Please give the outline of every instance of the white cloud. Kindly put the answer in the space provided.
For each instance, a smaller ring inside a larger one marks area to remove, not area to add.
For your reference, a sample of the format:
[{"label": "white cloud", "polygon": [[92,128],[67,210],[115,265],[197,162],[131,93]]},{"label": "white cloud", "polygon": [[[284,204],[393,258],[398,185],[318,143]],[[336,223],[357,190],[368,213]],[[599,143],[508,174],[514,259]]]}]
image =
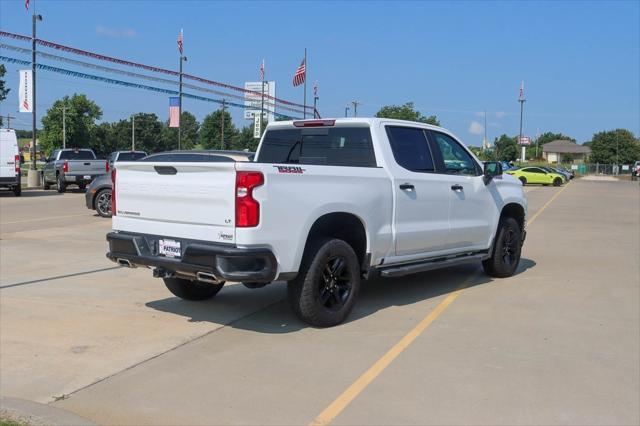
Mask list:
[{"label": "white cloud", "polygon": [[506,112],[502,111],[499,111],[495,113],[496,117],[496,118],[500,119],[506,116]]},{"label": "white cloud", "polygon": [[478,117],[484,117],[485,113],[484,111],[479,111],[474,114]]},{"label": "white cloud", "polygon": [[97,34],[112,38],[131,38],[136,36],[137,32],[131,28],[127,28],[119,29],[107,27],[99,24],[96,28],[96,32]]},{"label": "white cloud", "polygon": [[476,121],[472,121],[470,124],[468,131],[469,133],[477,135],[480,135],[484,133],[484,126],[480,123]]}]

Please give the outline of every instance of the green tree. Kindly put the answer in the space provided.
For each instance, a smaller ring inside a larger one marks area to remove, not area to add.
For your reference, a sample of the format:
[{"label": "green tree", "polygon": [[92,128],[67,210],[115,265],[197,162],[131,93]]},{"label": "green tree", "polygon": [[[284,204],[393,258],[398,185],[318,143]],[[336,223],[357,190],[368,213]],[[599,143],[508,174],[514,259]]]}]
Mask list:
[{"label": "green tree", "polygon": [[518,146],[516,137],[510,137],[504,134],[497,138],[494,139],[494,146],[495,156],[496,160],[503,161],[515,161],[518,157]]},{"label": "green tree", "polygon": [[385,118],[398,119],[425,123],[440,126],[440,122],[435,115],[428,116],[423,116],[420,112],[415,110],[413,102],[408,102],[402,105],[392,105],[384,106],[377,112],[375,116],[381,118]]},{"label": "green tree", "polygon": [[55,101],[53,105],[42,119],[43,129],[40,138],[40,143],[43,151],[49,153],[57,148],[62,147],[63,143],[63,105],[66,105],[66,143],[67,147],[90,147],[91,135],[96,123],[94,123],[102,117],[102,111],[97,104],[82,94],[74,94],[72,97],[66,96],[62,99]]},{"label": "green tree", "polygon": [[[157,115],[153,113],[139,113],[135,115],[135,149],[151,153],[162,151],[167,149],[162,137],[163,123],[159,121]],[[131,149],[131,120],[122,120],[117,132],[118,138],[118,145],[123,147],[119,149]]]},{"label": "green tree", "polygon": [[204,119],[200,131],[200,137],[201,145],[206,149],[228,149],[230,148],[238,133],[232,122],[231,116],[228,111],[224,111],[224,146],[222,146],[221,141],[222,112],[220,109],[209,114]]},{"label": "green tree", "polygon": [[93,128],[91,136],[90,148],[93,149],[96,155],[105,157],[112,152],[121,149],[123,144],[118,145],[118,139],[116,135],[116,123],[103,122]]},{"label": "green tree", "polygon": [[[181,114],[181,141],[180,145],[181,149],[188,150],[194,149],[199,141],[199,135],[200,125],[194,115],[187,111],[183,111]],[[162,130],[163,143],[167,149],[178,149],[178,129],[168,127],[168,122],[166,122]]]},{"label": "green tree", "polygon": [[590,158],[590,162],[595,163],[616,164],[629,164],[640,159],[640,140],[636,138],[631,131],[624,129],[615,129],[617,130],[605,131],[594,134],[591,142],[589,145],[592,151]]},{"label": "green tree", "polygon": [[[10,90],[9,88],[6,88],[4,79],[3,78],[6,72],[6,67],[2,64],[0,64],[0,102],[7,98],[6,97]],[[3,119],[1,116],[0,118],[0,125],[1,127],[3,123]]]},{"label": "green tree", "polygon": [[484,150],[480,147],[474,146],[470,146],[468,147],[480,161],[490,161],[494,159],[494,153],[493,149],[490,149]]},{"label": "green tree", "polygon": [[252,152],[256,151],[260,139],[254,138],[254,125],[253,124],[243,127],[236,135],[232,144],[233,149],[240,150],[244,150],[246,149]]}]

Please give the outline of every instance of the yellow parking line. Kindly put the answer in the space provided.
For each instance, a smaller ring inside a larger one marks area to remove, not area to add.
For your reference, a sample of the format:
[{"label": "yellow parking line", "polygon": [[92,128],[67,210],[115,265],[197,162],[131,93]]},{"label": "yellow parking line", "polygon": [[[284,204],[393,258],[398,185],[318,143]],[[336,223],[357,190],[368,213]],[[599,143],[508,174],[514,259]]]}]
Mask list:
[{"label": "yellow parking line", "polygon": [[[473,272],[456,290],[451,293],[443,300],[430,312],[410,331],[387,352],[380,358],[365,372],[320,413],[310,424],[310,426],[322,426],[330,424],[374,379],[378,376],[408,347],[428,328],[469,285],[478,274]],[[551,197],[529,221],[529,225],[566,189],[567,185]]]},{"label": "yellow parking line", "polygon": [[528,221],[529,225],[533,223],[536,218],[558,197],[570,184],[568,182],[567,184],[545,203]]},{"label": "yellow parking line", "polygon": [[6,225],[11,224],[24,223],[49,220],[63,218],[75,217],[84,216],[90,216],[85,213],[85,214],[66,215],[60,216],[56,216],[43,218],[24,220],[18,221],[4,222],[0,222],[0,225]]}]

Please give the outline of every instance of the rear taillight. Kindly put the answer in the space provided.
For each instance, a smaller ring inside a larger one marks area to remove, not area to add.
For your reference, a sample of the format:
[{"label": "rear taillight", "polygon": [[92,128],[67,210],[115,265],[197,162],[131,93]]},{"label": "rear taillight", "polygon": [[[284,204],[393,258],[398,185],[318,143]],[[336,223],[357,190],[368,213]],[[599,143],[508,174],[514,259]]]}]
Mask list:
[{"label": "rear taillight", "polygon": [[105,170],[107,174],[110,170],[109,163],[107,160],[105,163]]},{"label": "rear taillight", "polygon": [[235,207],[236,227],[254,227],[259,224],[260,210],[260,205],[253,197],[253,189],[264,183],[264,175],[260,172],[242,171],[238,171],[236,175],[236,188]]},{"label": "rear taillight", "polygon": [[15,172],[16,174],[20,174],[21,169],[20,166],[20,155],[15,155],[14,159],[15,163],[14,162]]},{"label": "rear taillight", "polygon": [[112,190],[111,199],[111,210],[112,216],[115,216],[117,211],[116,208],[116,170],[114,167],[111,171]]},{"label": "rear taillight", "polygon": [[68,161],[65,161],[63,164],[63,172],[66,173],[69,171],[69,166]]}]

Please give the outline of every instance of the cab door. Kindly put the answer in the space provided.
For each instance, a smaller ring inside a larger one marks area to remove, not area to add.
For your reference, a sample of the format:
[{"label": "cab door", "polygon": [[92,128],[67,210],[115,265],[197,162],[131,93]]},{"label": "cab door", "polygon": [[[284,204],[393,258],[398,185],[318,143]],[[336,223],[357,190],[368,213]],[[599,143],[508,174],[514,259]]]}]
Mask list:
[{"label": "cab door", "polygon": [[491,192],[495,190],[495,182],[485,183],[480,166],[467,150],[456,140],[451,135],[431,130],[429,134],[436,154],[438,173],[442,173],[447,180],[449,204],[449,219],[450,229],[446,246],[457,251],[468,250],[482,250],[488,247],[496,217],[500,217],[496,202]]},{"label": "cab door", "polygon": [[449,195],[450,191],[447,179],[436,173],[433,157],[424,128],[387,125],[385,129],[390,143],[395,162],[392,167],[394,198],[394,208],[395,250],[397,257],[425,253],[434,254],[447,248],[449,228]]}]

